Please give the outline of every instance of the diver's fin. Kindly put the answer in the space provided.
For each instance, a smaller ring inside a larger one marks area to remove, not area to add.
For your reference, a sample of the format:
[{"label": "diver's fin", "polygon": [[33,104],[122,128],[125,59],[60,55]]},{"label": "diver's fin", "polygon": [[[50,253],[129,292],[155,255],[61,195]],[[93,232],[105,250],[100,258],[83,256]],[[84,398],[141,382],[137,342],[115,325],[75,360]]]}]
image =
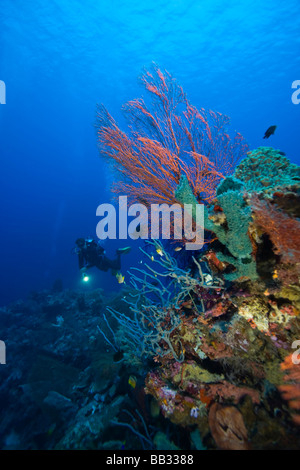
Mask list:
[{"label": "diver's fin", "polygon": [[131,251],[131,247],[127,247],[123,248],[119,248],[116,250],[118,254],[126,254],[130,252]]}]

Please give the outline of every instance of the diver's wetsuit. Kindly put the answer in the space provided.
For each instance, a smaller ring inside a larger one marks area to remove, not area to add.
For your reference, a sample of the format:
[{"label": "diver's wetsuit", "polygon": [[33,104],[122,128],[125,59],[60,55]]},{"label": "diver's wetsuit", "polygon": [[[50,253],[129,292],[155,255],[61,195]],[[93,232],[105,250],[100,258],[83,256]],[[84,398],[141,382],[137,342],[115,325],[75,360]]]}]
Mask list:
[{"label": "diver's wetsuit", "polygon": [[88,242],[77,250],[79,265],[79,269],[86,268],[96,267],[100,270],[105,272],[112,268],[112,271],[119,271],[121,268],[120,254],[117,252],[117,258],[114,260],[109,259],[104,255],[104,251],[103,247],[99,246],[95,240],[93,240]]}]

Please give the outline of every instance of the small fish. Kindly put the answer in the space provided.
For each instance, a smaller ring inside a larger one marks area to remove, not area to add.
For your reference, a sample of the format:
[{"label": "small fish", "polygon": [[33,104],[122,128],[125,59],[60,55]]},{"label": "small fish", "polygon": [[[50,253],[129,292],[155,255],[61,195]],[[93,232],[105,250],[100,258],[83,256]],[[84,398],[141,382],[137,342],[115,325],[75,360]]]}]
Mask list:
[{"label": "small fish", "polygon": [[204,274],[204,277],[203,275],[206,284],[209,285],[213,284],[213,279],[211,275],[209,274]]},{"label": "small fish", "polygon": [[125,283],[124,282],[125,277],[120,273],[117,273],[116,276],[116,278],[119,284]]},{"label": "small fish", "polygon": [[264,138],[269,138],[270,136],[274,134],[277,127],[278,126],[274,125],[272,126],[271,126],[267,129],[263,138],[266,139]]},{"label": "small fish", "polygon": [[278,277],[278,273],[276,269],[275,269],[272,276],[274,278],[272,279],[277,279]]},{"label": "small fish", "polygon": [[177,252],[181,251],[183,249],[181,248],[183,247],[179,246],[175,248],[174,251]]},{"label": "small fish", "polygon": [[134,389],[135,389],[137,381],[136,377],[131,375],[128,380],[128,384]]},{"label": "small fish", "polygon": [[154,261],[154,256],[152,254],[151,259],[151,261]]},{"label": "small fish", "polygon": [[158,254],[161,256],[163,256],[163,252],[161,248],[160,247],[156,248],[157,255]]}]

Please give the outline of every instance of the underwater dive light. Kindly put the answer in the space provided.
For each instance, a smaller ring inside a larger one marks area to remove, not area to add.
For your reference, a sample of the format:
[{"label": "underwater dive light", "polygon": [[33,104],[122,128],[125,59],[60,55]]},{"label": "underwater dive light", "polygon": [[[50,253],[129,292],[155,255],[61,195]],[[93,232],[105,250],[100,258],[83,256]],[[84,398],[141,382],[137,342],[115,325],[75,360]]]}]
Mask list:
[{"label": "underwater dive light", "polygon": [[85,274],[83,277],[83,281],[86,282],[88,282],[90,278],[89,277],[89,276]]}]

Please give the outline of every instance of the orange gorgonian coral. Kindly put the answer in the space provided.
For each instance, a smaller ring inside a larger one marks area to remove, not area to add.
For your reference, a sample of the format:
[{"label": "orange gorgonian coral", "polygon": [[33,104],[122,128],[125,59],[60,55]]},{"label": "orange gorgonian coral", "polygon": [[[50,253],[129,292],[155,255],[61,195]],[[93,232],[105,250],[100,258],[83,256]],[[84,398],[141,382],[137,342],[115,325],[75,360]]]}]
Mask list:
[{"label": "orange gorgonian coral", "polygon": [[143,99],[136,99],[127,103],[123,108],[129,123],[128,135],[122,131],[103,105],[98,107],[97,121],[98,141],[100,153],[113,161],[116,169],[124,177],[111,188],[119,195],[127,195],[132,202],[137,201],[145,204],[158,203],[177,203],[174,194],[181,176],[185,174],[193,192],[199,202],[210,202],[215,194],[215,188],[223,177],[231,173],[239,159],[246,155],[248,148],[243,137],[237,132],[232,140],[226,130],[230,120],[227,116],[211,111],[198,110],[191,105],[182,89],[170,74],[153,65],[152,70],[146,70],[141,77],[141,81],[152,98],[149,107]]}]

